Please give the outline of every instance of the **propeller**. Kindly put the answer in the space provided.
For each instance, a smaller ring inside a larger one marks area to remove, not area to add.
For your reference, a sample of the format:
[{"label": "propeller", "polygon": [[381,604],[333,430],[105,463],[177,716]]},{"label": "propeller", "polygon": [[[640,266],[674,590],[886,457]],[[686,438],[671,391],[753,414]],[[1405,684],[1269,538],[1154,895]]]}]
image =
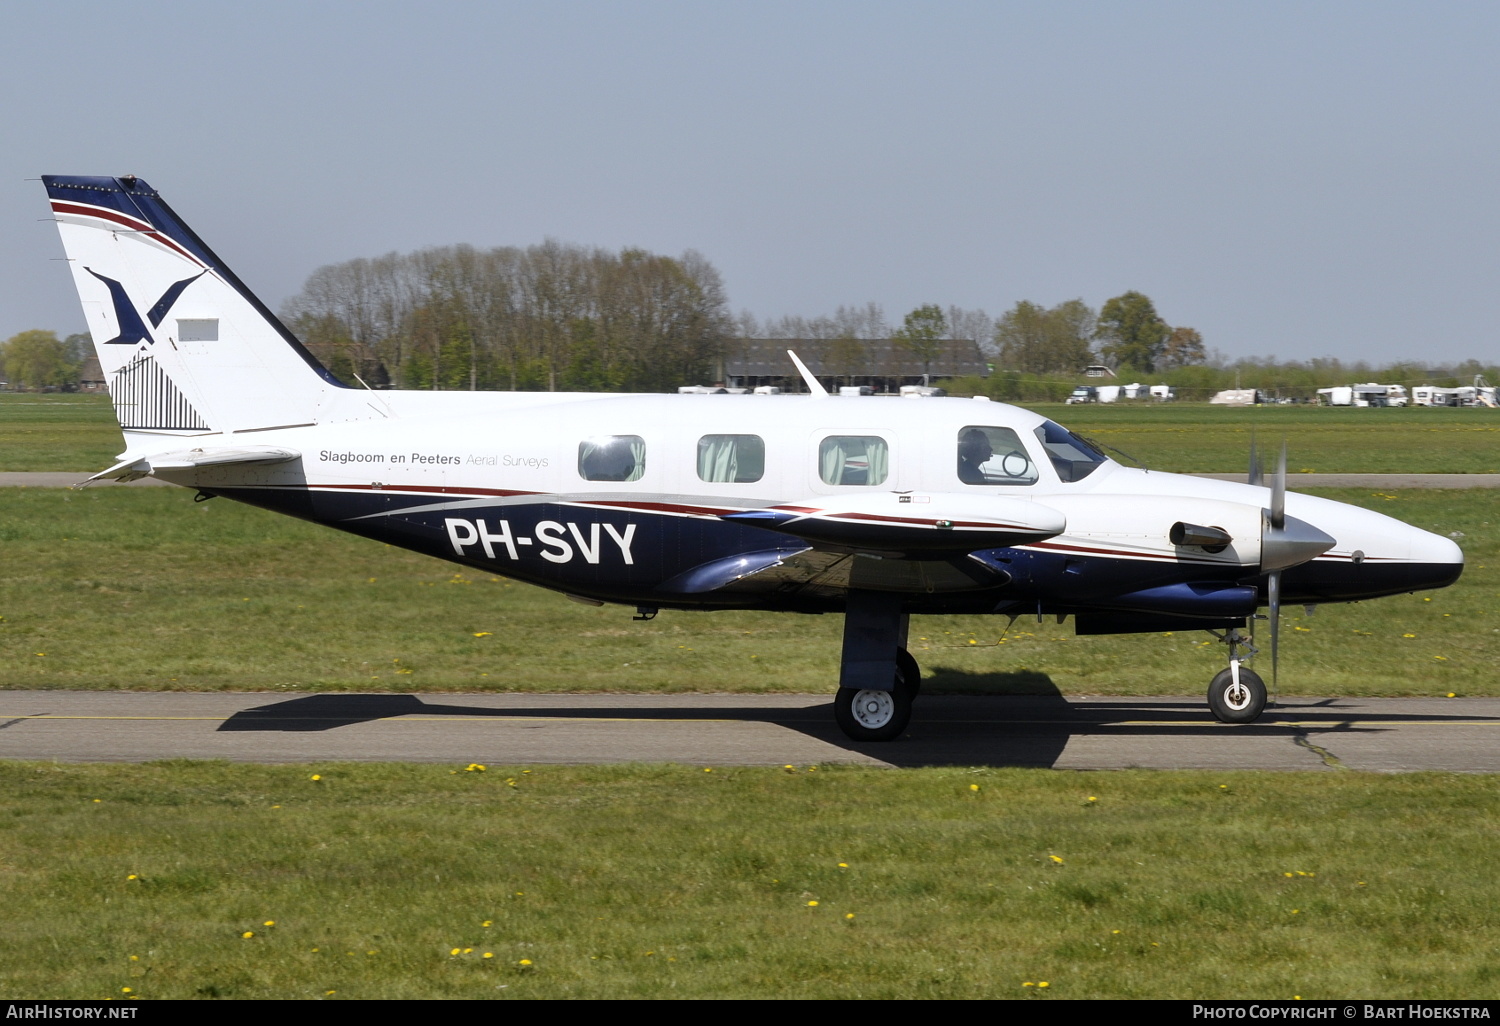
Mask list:
[{"label": "propeller", "polygon": [[[1267,578],[1269,623],[1271,630],[1272,692],[1278,694],[1279,641],[1281,580],[1282,569],[1271,570]],[[1271,500],[1268,521],[1271,532],[1285,532],[1285,499],[1287,452],[1287,443],[1283,441],[1276,472],[1271,485]]]},{"label": "propeller", "polygon": [[[1275,473],[1270,483],[1270,503],[1264,514],[1261,549],[1261,567],[1267,574],[1268,616],[1271,633],[1272,684],[1274,692],[1277,680],[1282,573],[1285,569],[1305,563],[1333,547],[1337,541],[1309,523],[1285,515],[1287,460],[1287,445],[1283,442]],[[1252,439],[1251,479],[1253,483],[1259,476],[1259,464]]]}]

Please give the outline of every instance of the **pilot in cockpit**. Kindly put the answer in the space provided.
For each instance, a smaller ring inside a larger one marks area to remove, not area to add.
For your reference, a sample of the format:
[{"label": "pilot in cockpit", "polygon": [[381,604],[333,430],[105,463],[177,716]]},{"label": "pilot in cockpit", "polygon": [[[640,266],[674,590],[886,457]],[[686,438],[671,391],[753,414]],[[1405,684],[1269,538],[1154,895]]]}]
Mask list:
[{"label": "pilot in cockpit", "polygon": [[987,481],[981,466],[993,457],[993,450],[985,433],[977,428],[969,428],[961,433],[958,444],[957,474],[963,483],[983,484]]}]

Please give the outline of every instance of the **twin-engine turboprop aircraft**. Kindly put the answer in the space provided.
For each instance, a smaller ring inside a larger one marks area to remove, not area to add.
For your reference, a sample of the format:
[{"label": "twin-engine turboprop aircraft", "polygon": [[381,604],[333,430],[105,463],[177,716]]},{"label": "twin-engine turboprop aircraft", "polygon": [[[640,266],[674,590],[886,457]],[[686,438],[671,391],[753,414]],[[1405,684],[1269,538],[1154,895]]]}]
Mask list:
[{"label": "twin-engine turboprop aircraft", "polygon": [[598,603],[622,603],[649,617],[658,610],[747,608],[846,614],[836,718],[851,739],[895,739],[907,725],[921,673],[905,647],[910,614],[1072,615],[1080,635],[1206,629],[1228,643],[1228,665],[1209,686],[1209,704],[1221,721],[1250,722],[1264,709],[1266,688],[1240,657],[1253,652],[1242,629],[1268,603],[1274,644],[1280,603],[1343,602],[1448,585],[1462,572],[1462,554],[1453,542],[1364,509],[1285,491],[1285,458],[1270,484],[1222,482],[1126,468],[1062,426],[1027,410],[981,400],[831,398],[804,369],[812,396],[609,395],[574,393],[375,391],[347,387],[331,376],[147,184],[137,178],[45,176],[45,184],[125,439],[121,461],[95,478],[125,480],[145,475],[303,518]]}]

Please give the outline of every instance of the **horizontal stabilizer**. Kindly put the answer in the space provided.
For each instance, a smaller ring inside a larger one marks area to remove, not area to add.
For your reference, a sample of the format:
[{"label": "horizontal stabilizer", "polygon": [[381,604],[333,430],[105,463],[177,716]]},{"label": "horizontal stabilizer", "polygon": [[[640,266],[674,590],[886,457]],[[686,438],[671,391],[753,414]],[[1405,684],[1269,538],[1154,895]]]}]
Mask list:
[{"label": "horizontal stabilizer", "polygon": [[162,453],[143,457],[132,456],[85,480],[85,484],[101,480],[131,481],[165,471],[177,471],[234,464],[245,465],[263,465],[287,462],[300,458],[300,452],[287,448],[267,446],[241,446],[237,447],[208,447]]}]

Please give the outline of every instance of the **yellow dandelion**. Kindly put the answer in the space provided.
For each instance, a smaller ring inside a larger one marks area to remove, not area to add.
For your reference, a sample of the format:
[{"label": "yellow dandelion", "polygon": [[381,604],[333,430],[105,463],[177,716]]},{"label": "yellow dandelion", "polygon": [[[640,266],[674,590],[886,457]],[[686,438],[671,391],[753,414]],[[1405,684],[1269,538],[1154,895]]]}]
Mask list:
[{"label": "yellow dandelion", "polygon": [[1035,985],[1032,981],[1027,981],[1022,983],[1022,987],[1031,987]]},{"label": "yellow dandelion", "polygon": [[851,920],[855,919],[855,913],[847,913],[844,918],[847,920]]},{"label": "yellow dandelion", "polygon": [[321,781],[322,777],[318,774],[312,774],[309,779],[315,782]]},{"label": "yellow dandelion", "polygon": [[1049,855],[1049,859],[1056,864],[1064,864],[1064,858],[1054,855]]},{"label": "yellow dandelion", "polygon": [[1096,796],[1089,796],[1087,800],[1092,803],[1098,800]]},{"label": "yellow dandelion", "polygon": [[456,947],[450,950],[450,956],[456,956],[461,953],[460,949]]},{"label": "yellow dandelion", "polygon": [[819,902],[815,900],[807,901],[807,907],[815,907],[819,905]]},{"label": "yellow dandelion", "polygon": [[1401,637],[1409,639],[1417,637],[1416,635],[1411,633],[1404,633]]},{"label": "yellow dandelion", "polygon": [[839,868],[849,868],[847,863],[840,862],[838,865]]},{"label": "yellow dandelion", "polygon": [[133,992],[131,987],[122,987],[121,989],[122,993],[129,994]]},{"label": "yellow dandelion", "polygon": [[267,927],[274,927],[277,923],[273,920],[264,921],[263,925]]},{"label": "yellow dandelion", "polygon": [[486,920],[481,923],[481,927],[487,928],[492,925],[492,921]]},{"label": "yellow dandelion", "polygon": [[467,948],[463,949],[463,954],[467,954],[472,953],[473,949],[471,948]]},{"label": "yellow dandelion", "polygon": [[129,960],[134,961],[139,961],[139,956],[134,955],[129,956]]},{"label": "yellow dandelion", "polygon": [[1049,981],[1039,981],[1037,985],[1040,988],[1046,988],[1050,986]]},{"label": "yellow dandelion", "polygon": [[533,964],[531,960],[527,959],[522,959],[517,964],[523,967],[528,967]]},{"label": "yellow dandelion", "polygon": [[711,773],[712,772],[712,768],[704,768],[703,772],[707,773]]},{"label": "yellow dandelion", "polygon": [[1455,698],[1456,694],[1452,692],[1446,693],[1446,697],[1451,698]]},{"label": "yellow dandelion", "polygon": [[242,939],[248,939],[253,938],[254,934],[253,931],[246,931],[242,933]]},{"label": "yellow dandelion", "polygon": [[971,792],[977,792],[981,790],[980,785],[972,783],[968,786]]},{"label": "yellow dandelion", "polygon": [[492,636],[492,632],[477,632],[472,635],[477,638],[480,637]]},{"label": "yellow dandelion", "polygon": [[486,952],[482,954],[482,958],[487,959],[493,958],[493,952]]},{"label": "yellow dandelion", "polygon": [[135,874],[130,874],[127,876],[127,880],[137,880],[139,875]]},{"label": "yellow dandelion", "polygon": [[332,996],[338,992],[335,990],[329,990],[325,992],[325,996]]}]

